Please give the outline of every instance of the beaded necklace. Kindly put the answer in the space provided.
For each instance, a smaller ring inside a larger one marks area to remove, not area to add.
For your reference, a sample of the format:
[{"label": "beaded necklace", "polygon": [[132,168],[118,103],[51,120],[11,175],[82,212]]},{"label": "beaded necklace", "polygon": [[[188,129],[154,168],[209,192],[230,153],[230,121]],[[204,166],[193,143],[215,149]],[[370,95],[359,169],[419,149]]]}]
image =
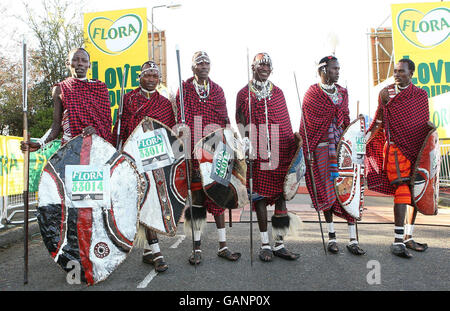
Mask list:
[{"label": "beaded necklace", "polygon": [[[339,99],[339,95],[338,94],[336,85],[333,83],[332,85],[322,84],[324,83],[319,83],[320,86],[323,91],[331,98],[334,103],[337,103]],[[333,90],[333,93],[329,92],[329,91]]]},{"label": "beaded necklace", "polygon": [[193,82],[196,92],[198,95],[201,101],[203,101],[207,98],[208,98],[210,91],[210,86],[209,84],[205,79],[204,84],[205,85],[201,85],[196,81],[198,80],[194,79]]},{"label": "beaded necklace", "polygon": [[396,94],[400,93],[401,91],[407,88],[408,88],[411,83],[410,83],[404,87],[398,86],[400,85],[395,84],[395,90]]},{"label": "beaded necklace", "polygon": [[269,81],[268,80],[264,82],[257,81],[253,79],[250,84],[250,90],[254,93],[258,100],[265,99],[271,99],[273,84]]}]

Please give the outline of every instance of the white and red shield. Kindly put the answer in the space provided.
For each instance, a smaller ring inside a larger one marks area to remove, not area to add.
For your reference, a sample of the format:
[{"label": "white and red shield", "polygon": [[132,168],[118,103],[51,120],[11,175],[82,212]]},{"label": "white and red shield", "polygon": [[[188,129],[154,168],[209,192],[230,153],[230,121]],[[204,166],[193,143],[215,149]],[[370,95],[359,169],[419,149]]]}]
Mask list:
[{"label": "white and red shield", "polygon": [[44,242],[55,262],[69,273],[77,263],[81,270],[81,279],[91,285],[106,279],[126,258],[132,247],[137,231],[138,207],[140,194],[138,173],[132,163],[117,152],[115,148],[101,137],[94,135],[83,137],[79,135],[60,148],[49,160],[42,173],[39,185],[39,200],[37,217]]},{"label": "white and red shield", "polygon": [[136,165],[141,177],[142,182],[143,194],[140,206],[139,222],[145,227],[164,235],[173,236],[176,234],[178,221],[179,221],[185,206],[187,191],[187,184],[184,151],[182,142],[169,127],[158,121],[149,117],[145,117],[134,130],[125,143],[123,147],[123,153],[131,158]]},{"label": "white and red shield", "polygon": [[416,161],[413,173],[411,177],[412,202],[423,215],[436,215],[438,212],[439,190],[440,152],[439,138],[435,127],[431,123],[430,125],[431,129],[425,139]]},{"label": "white and red shield", "polygon": [[364,118],[358,118],[351,123],[344,132],[338,145],[337,150],[337,157],[339,177],[334,180],[335,189],[338,201],[348,214],[357,219],[360,220],[363,208],[364,200],[364,168],[365,146],[365,122]]},{"label": "white and red shield", "polygon": [[221,128],[204,137],[195,145],[194,152],[194,157],[199,163],[203,189],[208,197],[218,205],[223,208],[232,209],[243,207],[249,203],[246,185],[246,172],[247,168],[244,157],[243,146],[241,142],[235,136],[233,131],[228,128]]}]

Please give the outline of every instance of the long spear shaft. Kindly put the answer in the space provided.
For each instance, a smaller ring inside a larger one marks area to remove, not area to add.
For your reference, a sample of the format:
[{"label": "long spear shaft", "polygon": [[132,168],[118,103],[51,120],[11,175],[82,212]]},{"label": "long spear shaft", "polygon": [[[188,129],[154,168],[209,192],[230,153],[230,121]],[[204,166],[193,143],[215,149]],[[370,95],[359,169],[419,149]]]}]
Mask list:
[{"label": "long spear shaft", "polygon": [[[359,238],[358,225],[358,221],[355,217],[355,221],[356,237],[358,242],[359,242]],[[359,99],[357,102],[357,118],[361,118],[363,116],[359,114]],[[347,95],[348,93],[348,88],[347,81],[345,81],[345,87],[347,90]]]},{"label": "long spear shaft", "polygon": [[128,71],[128,67],[129,66],[125,65],[122,72],[122,82],[119,109],[117,123],[118,121],[117,128],[117,133],[116,148],[120,151],[122,142],[120,138],[121,122],[123,111],[123,106],[124,98],[123,100],[124,94],[124,89],[127,78]]},{"label": "long spear shaft", "polygon": [[247,47],[247,62],[248,84],[248,100],[249,122],[249,146],[248,155],[249,177],[249,188],[250,194],[249,192],[250,212],[250,251],[251,265],[253,265],[253,210],[252,212],[253,204],[252,200],[253,192],[253,170],[252,147],[252,115],[251,102],[250,79],[250,75],[249,70],[250,66],[249,61],[249,52]]},{"label": "long spear shaft", "polygon": [[[24,284],[28,284],[28,230],[29,194],[28,192],[29,188],[29,150],[27,149],[24,153],[24,180],[23,191],[24,213]],[[27,58],[27,49],[25,41],[23,41],[23,107],[23,139],[26,143],[28,140],[28,120],[27,113],[28,115],[27,98],[27,68],[26,64]]]},{"label": "long spear shaft", "polygon": [[[318,207],[317,195],[317,191],[313,171],[313,166],[314,162],[313,157],[310,151],[309,142],[307,137],[306,126],[306,121],[303,113],[301,101],[299,93],[297,81],[295,71],[294,73],[294,77],[297,93],[300,106],[301,116],[303,122],[305,135],[305,139],[307,147],[307,157],[306,161],[308,165],[310,171],[312,188],[313,190],[313,199],[316,207]],[[325,244],[324,236],[321,218],[320,213],[317,209],[317,211],[321,233],[322,241],[325,254],[326,256],[327,254]]]},{"label": "long spear shaft", "polygon": [[[195,258],[196,253],[195,252],[194,230],[193,225],[194,227],[193,214],[191,184],[191,180],[189,163],[190,153],[190,147],[188,151],[188,146],[187,139],[190,139],[190,134],[188,138],[184,134],[184,146],[185,156],[186,176],[188,192],[188,198],[187,196],[189,211],[190,209],[191,221],[191,226],[192,240],[194,260],[195,269],[197,264]],[[181,120],[183,125],[186,125],[185,112],[184,108],[183,85],[181,76],[180,59],[180,52],[178,47],[176,47],[176,53],[178,69],[179,81],[179,90],[180,108]]]}]

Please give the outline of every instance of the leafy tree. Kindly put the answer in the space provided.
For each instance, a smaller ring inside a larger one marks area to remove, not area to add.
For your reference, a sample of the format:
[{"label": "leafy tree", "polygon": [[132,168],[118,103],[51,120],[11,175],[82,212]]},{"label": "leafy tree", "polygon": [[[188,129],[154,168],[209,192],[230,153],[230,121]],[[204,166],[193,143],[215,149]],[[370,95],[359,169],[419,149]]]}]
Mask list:
[{"label": "leafy tree", "polygon": [[31,61],[33,67],[38,69],[41,79],[30,92],[37,100],[33,104],[34,111],[30,123],[30,133],[35,137],[42,136],[51,125],[52,121],[52,111],[53,103],[51,97],[51,89],[53,85],[67,77],[68,73],[65,63],[68,53],[74,48],[83,46],[85,41],[83,36],[82,17],[81,11],[73,8],[79,8],[79,6],[74,6],[73,2],[54,0],[43,0],[42,5],[44,9],[42,15],[37,15],[27,4],[25,6],[28,17],[28,22],[38,42],[39,46],[34,52]]},{"label": "leafy tree", "polygon": [[[56,0],[42,0],[40,14],[33,9],[29,3],[23,3],[27,17],[16,17],[29,26],[35,40],[35,44],[29,44],[28,51],[28,97],[29,119],[29,131],[32,137],[41,137],[51,125],[53,105],[51,94],[52,86],[67,77],[69,73],[65,64],[68,53],[74,48],[83,46],[85,41],[83,34],[81,6],[75,5],[67,0],[60,1]],[[20,56],[15,55],[16,60],[12,61],[4,56],[0,56],[0,130],[2,135],[22,136],[22,61]],[[18,41],[16,46],[21,46]],[[0,12],[5,10],[1,7]]]},{"label": "leafy tree", "polygon": [[[81,11],[74,10],[73,13],[69,13],[74,7],[73,2],[54,0],[43,0],[42,5],[44,9],[43,14],[38,15],[25,3],[25,8],[27,13],[28,23],[34,35],[38,41],[39,47],[34,51],[36,53],[32,59],[33,65],[40,70],[44,84],[49,87],[60,81],[66,77],[68,73],[65,63],[68,53],[74,48],[83,46],[84,42]],[[47,92],[48,96],[45,100],[50,100],[51,94]]]},{"label": "leafy tree", "polygon": [[21,136],[23,118],[22,107],[22,65],[19,63],[12,62],[5,57],[1,57],[0,60],[0,130],[2,135],[6,135]]}]

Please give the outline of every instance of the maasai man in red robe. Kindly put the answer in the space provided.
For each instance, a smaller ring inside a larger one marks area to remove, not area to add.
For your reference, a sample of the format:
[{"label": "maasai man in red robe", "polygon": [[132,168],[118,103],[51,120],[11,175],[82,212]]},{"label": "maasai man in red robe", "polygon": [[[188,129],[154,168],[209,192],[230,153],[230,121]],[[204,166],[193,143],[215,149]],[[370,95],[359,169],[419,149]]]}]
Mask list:
[{"label": "maasai man in red robe", "polygon": [[[295,260],[299,258],[299,254],[288,251],[283,241],[288,231],[295,232],[299,222],[297,216],[289,213],[286,207],[286,202],[283,196],[283,187],[288,168],[296,151],[296,140],[293,132],[283,91],[268,80],[272,70],[272,63],[268,53],[259,53],[254,58],[252,65],[253,77],[252,81],[237,93],[236,110],[236,121],[240,127],[241,135],[248,143],[250,117],[249,112],[249,90],[251,99],[251,120],[253,128],[251,134],[253,166],[253,187],[252,201],[256,211],[262,244],[259,254],[259,259],[265,262],[272,261],[274,255],[284,259]],[[271,249],[267,228],[267,206],[275,204],[275,210],[272,219],[272,234],[276,244]],[[260,148],[255,148],[258,141]],[[246,176],[248,181],[250,176]]]},{"label": "maasai man in red robe", "polygon": [[[194,76],[183,83],[185,120],[190,132],[191,153],[192,155],[195,144],[203,137],[220,128],[224,128],[230,123],[229,121],[224,93],[221,87],[209,78],[210,66],[210,59],[207,53],[201,51],[195,53],[192,60],[192,69]],[[219,245],[218,256],[234,262],[239,259],[241,255],[240,253],[232,253],[228,248],[226,244],[226,234],[224,209],[218,206],[210,199],[205,194],[202,188],[199,166],[198,162],[194,158],[192,162],[192,181],[191,185],[193,201],[193,215],[190,215],[190,208],[185,209],[185,230],[187,233],[191,232],[191,224],[194,228],[194,244],[195,252],[189,257],[189,261],[192,265],[201,263],[201,235],[203,224],[206,224],[206,211],[214,215],[219,239]],[[180,111],[180,99],[178,94],[176,99],[177,103],[177,111]],[[178,122],[181,123],[181,113],[178,113]]]},{"label": "maasai man in red robe", "polygon": [[87,51],[82,48],[76,48],[69,53],[66,64],[72,76],[53,86],[52,95],[54,106],[52,127],[37,143],[31,142],[22,144],[22,150],[26,145],[30,145],[30,151],[34,151],[58,137],[62,130],[63,136],[61,141],[62,145],[72,138],[80,134],[87,135],[95,133],[112,144],[112,138],[111,131],[112,123],[110,105],[108,90],[105,84],[98,80],[87,79],[86,75],[87,71],[90,67],[90,57]]},{"label": "maasai man in red robe", "polygon": [[[313,157],[312,165],[315,184],[317,191],[317,197],[314,193],[312,185],[312,177],[309,169],[306,170],[305,180],[315,209],[323,212],[328,226],[329,239],[327,248],[329,252],[335,254],[339,252],[333,220],[333,214],[347,220],[350,238],[347,248],[352,254],[361,255],[365,253],[358,244],[354,219],[342,208],[337,199],[334,187],[334,179],[338,177],[336,148],[344,130],[350,124],[348,102],[348,94],[346,89],[337,84],[340,69],[338,59],[333,56],[328,56],[321,59],[318,66],[318,71],[321,81],[317,84],[312,85],[305,94],[302,108],[304,119],[301,120],[300,131],[303,141],[303,150],[306,160],[309,151]],[[305,138],[305,127],[307,136]]]},{"label": "maasai man in red robe", "polygon": [[[124,144],[125,142],[142,120],[147,116],[159,121],[170,128],[174,127],[175,123],[175,119],[172,104],[167,98],[159,94],[156,88],[160,80],[160,70],[156,63],[152,61],[147,61],[141,66],[140,81],[140,86],[134,90],[126,94],[123,101],[123,110],[121,122],[120,141]],[[145,233],[147,240],[147,244],[144,250],[143,258],[143,262],[149,264],[153,264],[156,272],[163,272],[167,270],[168,266],[164,259],[160,250],[158,238],[156,232],[145,228]],[[118,134],[118,123],[117,121],[113,131],[114,143]]]},{"label": "maasai man in red robe", "polygon": [[[415,86],[411,82],[415,67],[414,62],[408,59],[402,59],[394,66],[394,74],[395,84],[390,85],[380,91],[379,102],[375,117],[369,129],[366,159],[366,168],[368,188],[386,194],[394,195],[394,206],[395,238],[391,248],[392,253],[400,257],[408,258],[412,257],[407,248],[417,251],[425,251],[428,246],[414,241],[412,237],[417,210],[411,204],[411,194],[409,186],[410,176],[421,147],[428,132],[429,110],[427,92]],[[405,221],[406,209],[407,213],[406,226]]]}]

